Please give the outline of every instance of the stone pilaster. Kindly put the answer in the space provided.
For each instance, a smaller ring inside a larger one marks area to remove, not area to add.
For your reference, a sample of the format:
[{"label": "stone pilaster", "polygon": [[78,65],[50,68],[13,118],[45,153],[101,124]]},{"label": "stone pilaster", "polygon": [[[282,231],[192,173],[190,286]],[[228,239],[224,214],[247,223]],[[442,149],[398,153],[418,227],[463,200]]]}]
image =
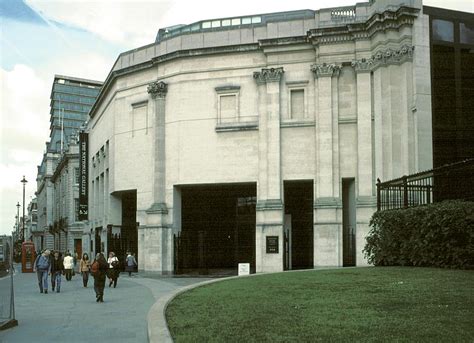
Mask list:
[{"label": "stone pilaster", "polygon": [[374,191],[373,164],[372,137],[373,133],[372,128],[372,100],[371,69],[373,64],[371,60],[362,59],[353,61],[352,64],[356,73],[357,116],[357,147],[358,161],[357,165],[356,218],[356,265],[360,266],[367,264],[366,260],[362,251],[365,244],[365,239],[369,230],[369,223],[371,215],[376,209],[376,200]]},{"label": "stone pilaster", "polygon": [[154,105],[155,109],[154,114],[154,124],[155,128],[154,139],[154,168],[153,191],[153,206],[148,210],[159,213],[167,213],[167,210],[165,200],[165,173],[166,169],[165,140],[165,126],[166,104],[167,84],[161,81],[151,82],[147,90],[154,101]]},{"label": "stone pilaster", "polygon": [[316,114],[316,163],[315,198],[321,198],[334,197],[333,173],[334,169],[333,152],[333,131],[337,128],[334,128],[333,107],[333,81],[339,74],[340,66],[332,64],[324,64],[318,65],[312,65],[311,69],[317,79],[318,93],[317,104],[318,102],[318,111]]},{"label": "stone pilaster", "polygon": [[154,115],[154,162],[153,185],[153,203],[150,208],[146,210],[147,218],[147,225],[143,229],[143,237],[142,244],[144,248],[144,270],[151,272],[156,272],[164,274],[171,273],[173,269],[173,240],[172,230],[168,222],[168,208],[166,204],[166,152],[165,148],[166,136],[165,124],[166,108],[166,96],[168,89],[167,83],[161,81],[156,81],[149,84],[147,90],[153,99]]},{"label": "stone pilaster", "polygon": [[372,157],[372,105],[370,65],[365,59],[358,61],[353,61],[352,64],[356,72],[357,115],[357,150],[358,154],[357,175],[357,192],[358,196],[373,196]]},{"label": "stone pilaster", "polygon": [[[256,268],[257,272],[283,271],[283,207],[281,197],[281,166],[280,115],[280,82],[284,72],[283,68],[264,68],[259,72],[255,72],[253,76],[257,83],[259,99],[259,172],[257,201],[256,246]],[[277,236],[279,241],[279,248],[278,253],[266,253],[266,236]]]},{"label": "stone pilaster", "polygon": [[314,216],[314,266],[337,266],[341,264],[342,256],[341,219],[341,203],[337,186],[339,182],[338,170],[334,167],[338,163],[338,118],[337,105],[337,79],[341,68],[338,64],[312,64],[311,69],[316,79],[317,95],[316,101],[318,109],[316,116],[316,162]]}]

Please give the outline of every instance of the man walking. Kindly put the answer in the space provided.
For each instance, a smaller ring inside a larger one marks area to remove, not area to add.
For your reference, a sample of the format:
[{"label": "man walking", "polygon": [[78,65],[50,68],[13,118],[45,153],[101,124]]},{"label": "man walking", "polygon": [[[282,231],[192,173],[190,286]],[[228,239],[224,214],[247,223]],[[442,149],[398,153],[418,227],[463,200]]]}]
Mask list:
[{"label": "man walking", "polygon": [[51,265],[49,256],[50,254],[50,250],[46,249],[43,253],[36,258],[34,265],[34,270],[37,274],[38,282],[40,290],[40,293],[48,294],[48,275],[51,269]]}]

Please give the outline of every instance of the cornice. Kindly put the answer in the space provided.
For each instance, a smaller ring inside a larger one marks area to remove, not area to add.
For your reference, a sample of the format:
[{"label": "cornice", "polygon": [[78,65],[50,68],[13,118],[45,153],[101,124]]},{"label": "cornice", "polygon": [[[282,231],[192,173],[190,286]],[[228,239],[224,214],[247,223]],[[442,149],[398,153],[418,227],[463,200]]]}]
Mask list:
[{"label": "cornice", "polygon": [[150,208],[145,211],[148,214],[167,214],[168,212],[167,205],[164,203],[154,203]]},{"label": "cornice", "polygon": [[283,204],[281,200],[279,199],[270,199],[266,200],[261,200],[257,202],[256,206],[256,210],[258,211],[275,210],[279,210],[283,208]]},{"label": "cornice", "polygon": [[342,203],[341,199],[332,197],[323,197],[319,198],[316,198],[313,204],[313,208],[316,209],[333,209],[342,208]]},{"label": "cornice", "polygon": [[332,27],[312,29],[308,31],[308,41],[315,45],[342,43],[350,41],[363,40],[369,39],[378,32],[383,32],[387,30],[397,30],[403,26],[408,25],[413,25],[415,19],[418,15],[420,9],[403,6],[396,10],[387,10],[381,13],[376,13],[370,17],[367,21],[360,23],[354,23],[336,27]]},{"label": "cornice", "polygon": [[270,47],[281,46],[285,46],[297,44],[307,44],[308,42],[308,38],[305,34],[305,36],[296,36],[288,37],[276,38],[262,39],[258,40],[259,47],[263,48]]}]

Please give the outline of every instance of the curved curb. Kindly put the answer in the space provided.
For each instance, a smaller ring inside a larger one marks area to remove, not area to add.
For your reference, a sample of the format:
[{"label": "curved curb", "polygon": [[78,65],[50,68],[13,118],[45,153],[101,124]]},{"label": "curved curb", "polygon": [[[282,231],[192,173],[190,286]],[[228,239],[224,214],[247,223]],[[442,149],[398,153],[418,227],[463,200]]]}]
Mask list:
[{"label": "curved curb", "polygon": [[174,298],[180,294],[195,288],[209,284],[222,281],[249,276],[261,275],[263,274],[251,274],[253,275],[235,276],[216,279],[208,280],[191,285],[180,288],[161,298],[153,304],[148,313],[147,319],[148,329],[148,340],[152,343],[164,343],[173,342],[166,320],[166,310],[169,304]]},{"label": "curved curb", "polygon": [[[173,342],[166,319],[166,310],[169,304],[174,298],[183,293],[195,288],[218,282],[240,278],[253,277],[272,274],[294,272],[304,272],[311,271],[340,269],[343,267],[321,267],[319,268],[311,269],[293,270],[278,272],[259,273],[247,275],[235,276],[227,277],[204,281],[177,289],[176,290],[161,298],[153,304],[148,313],[147,320],[147,325],[148,341],[152,343],[171,343]],[[361,267],[353,267],[357,269]]]}]

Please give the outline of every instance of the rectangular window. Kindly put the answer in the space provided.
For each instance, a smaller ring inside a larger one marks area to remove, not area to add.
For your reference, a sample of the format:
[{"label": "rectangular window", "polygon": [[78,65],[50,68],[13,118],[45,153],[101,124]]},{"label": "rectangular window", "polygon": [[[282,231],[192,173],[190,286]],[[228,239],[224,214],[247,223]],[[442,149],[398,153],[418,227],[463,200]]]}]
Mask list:
[{"label": "rectangular window", "polygon": [[434,19],[432,22],[432,28],[433,40],[452,42],[454,41],[454,26],[452,22],[444,20],[438,19]]},{"label": "rectangular window", "polygon": [[79,221],[79,199],[74,199],[75,211],[75,221]]},{"label": "rectangular window", "polygon": [[209,22],[203,22],[202,24],[202,28],[204,29],[211,28],[211,22],[207,21]]},{"label": "rectangular window", "polygon": [[305,109],[304,102],[304,90],[302,89],[298,89],[294,90],[290,90],[290,113],[291,119],[303,119],[304,117],[304,107]]},{"label": "rectangular window", "polygon": [[230,26],[231,24],[231,23],[230,19],[225,19],[227,20],[222,20],[222,26]]},{"label": "rectangular window", "polygon": [[472,24],[464,23],[460,23],[460,42],[464,44],[474,44],[474,25]]},{"label": "rectangular window", "polygon": [[214,20],[216,21],[212,21],[212,28],[220,27],[221,26],[220,24],[220,20]]},{"label": "rectangular window", "polygon": [[247,18],[242,18],[242,23],[243,25],[247,24],[251,24],[251,18],[249,17],[245,17]]},{"label": "rectangular window", "polygon": [[241,21],[240,18],[234,18],[236,19],[232,19],[232,23],[233,27],[235,25],[240,25]]},{"label": "rectangular window", "polygon": [[79,184],[80,182],[80,171],[78,167],[76,168],[74,168],[74,174],[75,180],[75,184]]}]

